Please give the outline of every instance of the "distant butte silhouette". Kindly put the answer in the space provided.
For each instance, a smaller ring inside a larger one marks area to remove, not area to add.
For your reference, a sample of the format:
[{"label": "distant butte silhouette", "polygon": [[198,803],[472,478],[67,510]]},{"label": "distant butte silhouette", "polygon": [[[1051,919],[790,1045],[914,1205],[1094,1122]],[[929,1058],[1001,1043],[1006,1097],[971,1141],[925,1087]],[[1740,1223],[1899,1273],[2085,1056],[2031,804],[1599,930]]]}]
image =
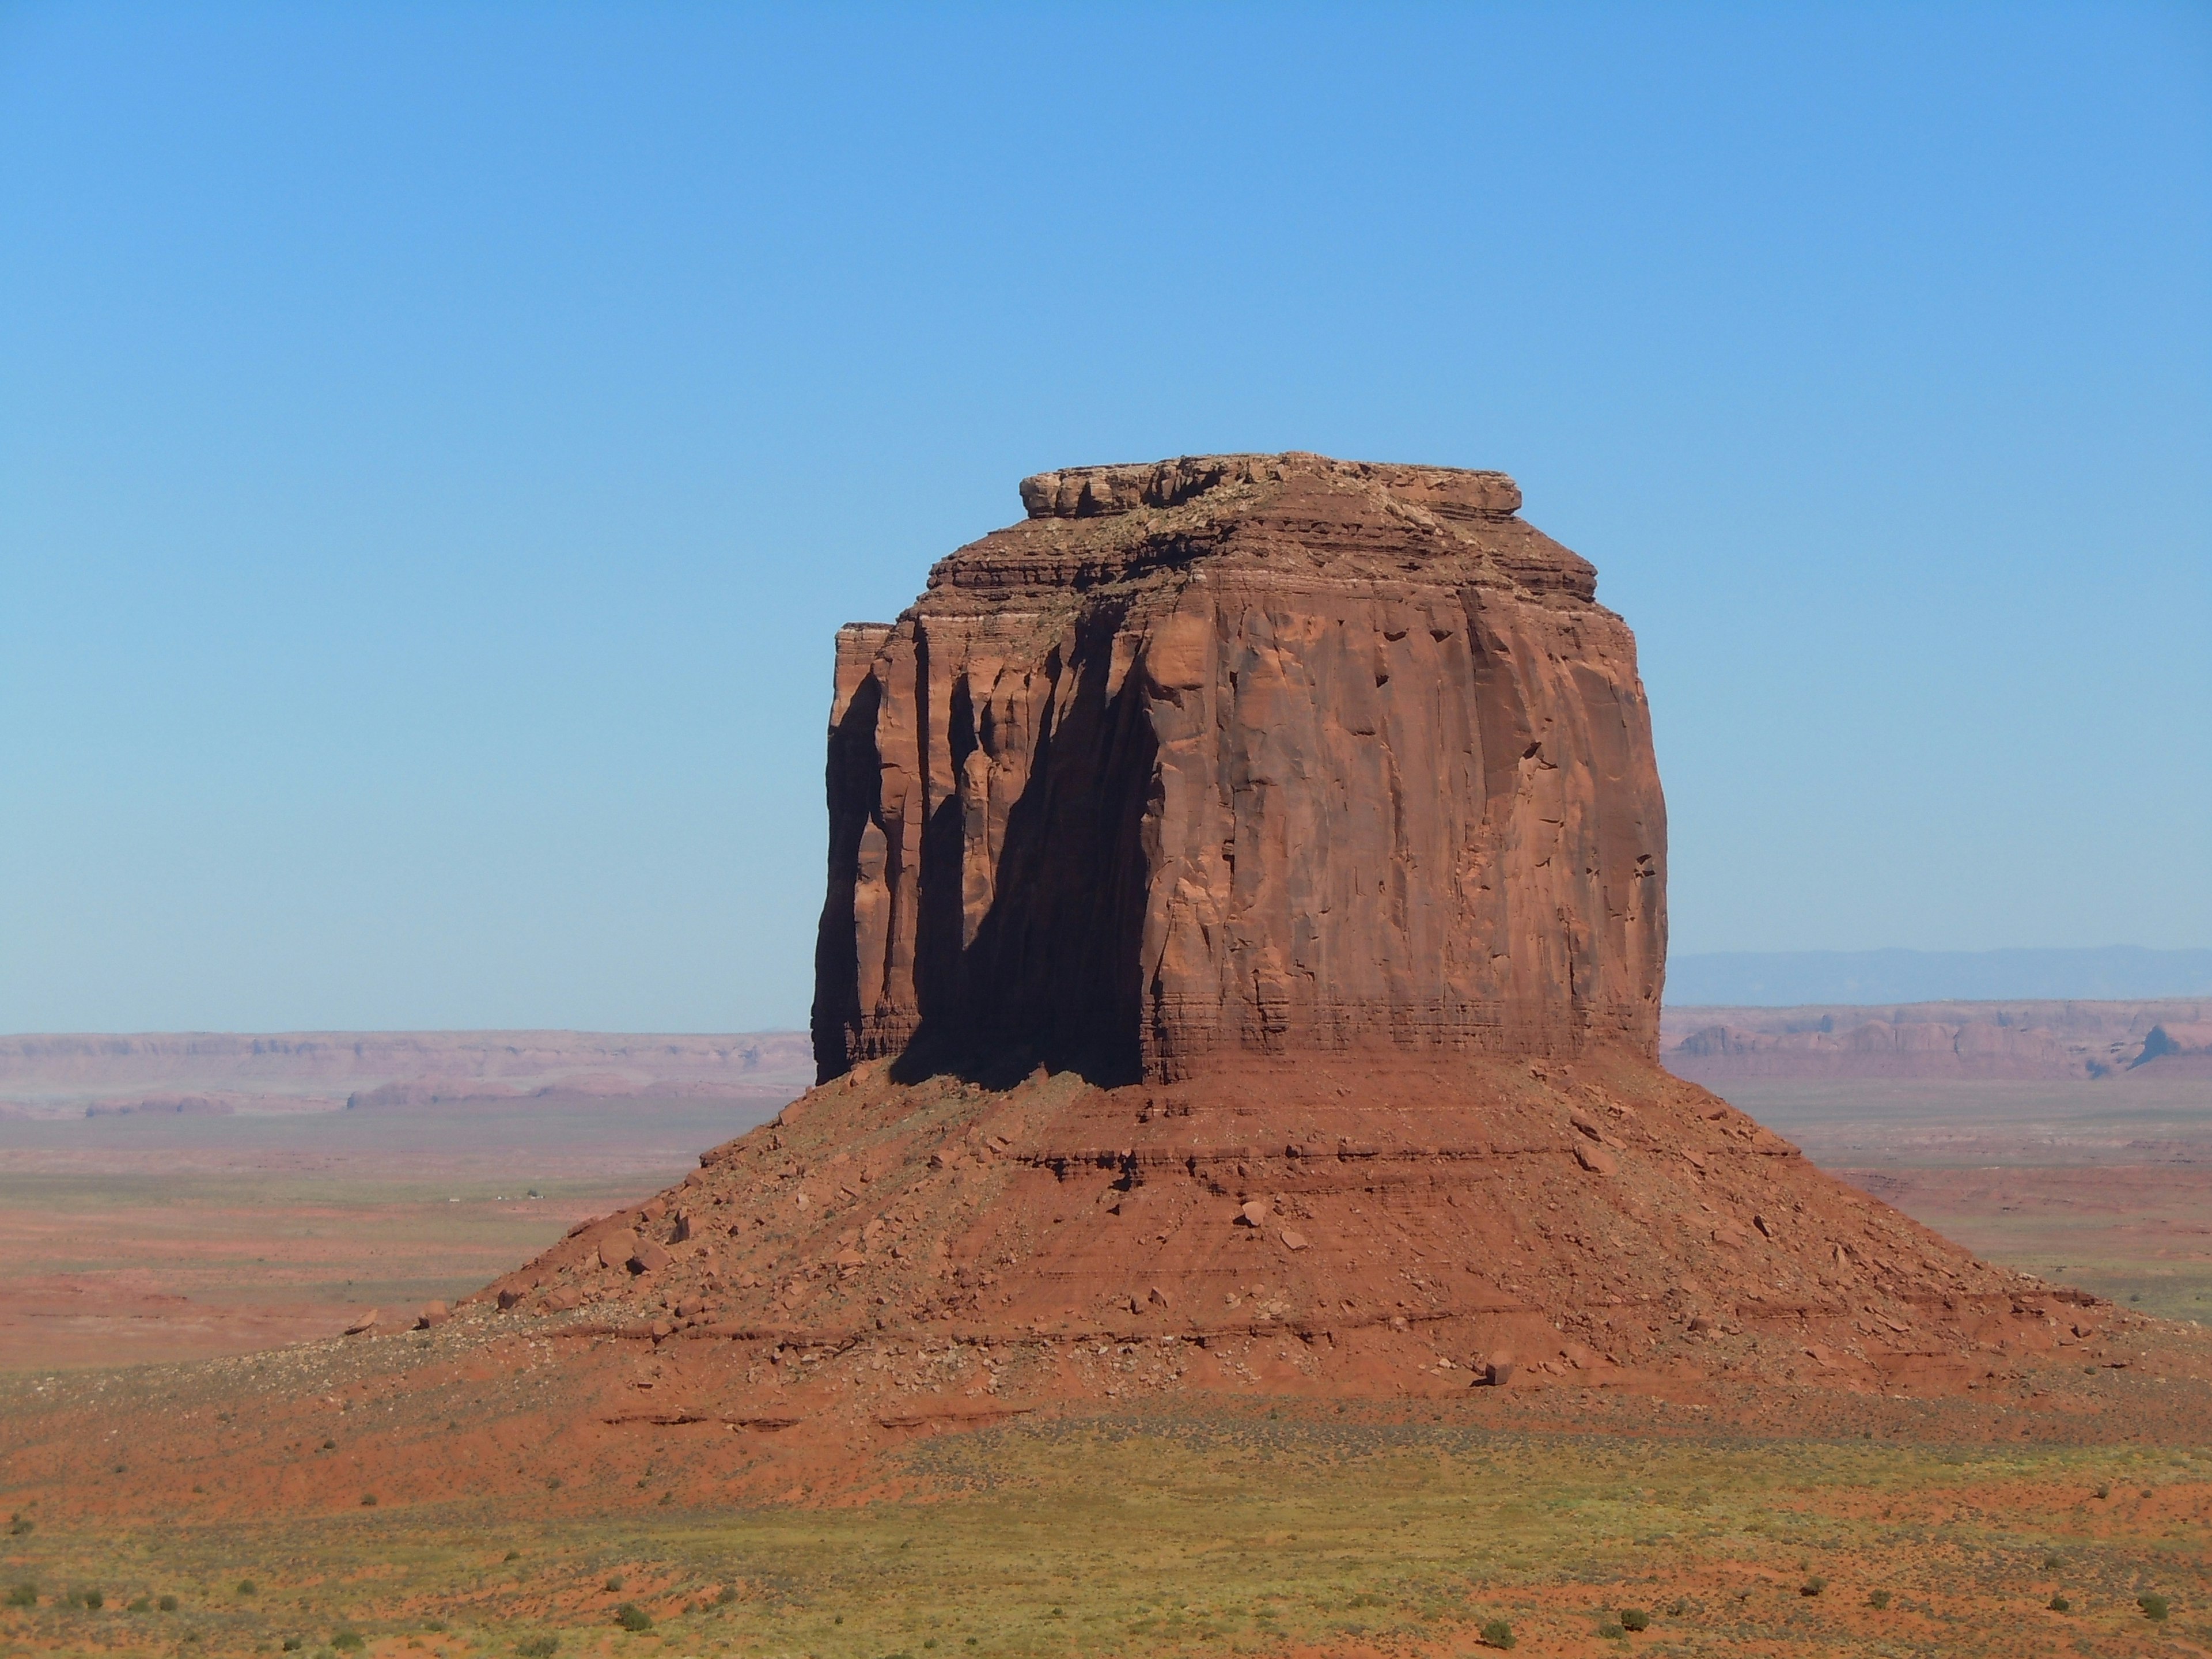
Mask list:
[{"label": "distant butte silhouette", "polygon": [[519,1314],[656,1347],[655,1407],[847,1435],[976,1420],[1060,1401],[1208,1389],[1389,1396],[1592,1381],[1679,1394],[1718,1376],[1870,1393],[1959,1390],[2026,1357],[2100,1339],[2094,1300],[1990,1267],[1806,1162],[1796,1148],[1656,1062],[1666,931],[1664,811],[1632,633],[1596,600],[1593,567],[1519,518],[1520,490],[1504,474],[1287,453],[1066,469],[1023,481],[1024,520],[953,552],[899,620],[840,630],[827,770],[830,842],[812,1024],[818,1086],[652,1203],[592,1224],[483,1294]]}]

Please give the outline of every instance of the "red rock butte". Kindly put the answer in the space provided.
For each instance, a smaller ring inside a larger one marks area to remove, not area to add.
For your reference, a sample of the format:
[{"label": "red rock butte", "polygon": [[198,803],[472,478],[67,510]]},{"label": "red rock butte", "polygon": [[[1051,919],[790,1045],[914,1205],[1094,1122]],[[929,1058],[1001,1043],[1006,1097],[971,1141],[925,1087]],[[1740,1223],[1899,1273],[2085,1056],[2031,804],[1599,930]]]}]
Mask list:
[{"label": "red rock butte", "polygon": [[823,1080],[871,1058],[902,1057],[902,1073],[1075,1067],[1097,1080],[1174,1080],[1243,1055],[1315,1052],[1574,1056],[1595,1042],[1656,1054],[1665,946],[1665,815],[1629,629],[1595,601],[1593,567],[1519,518],[1520,490],[1501,472],[1341,462],[1300,453],[1211,457],[1048,472],[1022,482],[1027,518],[942,560],[919,602],[893,624],[851,623],[839,632],[828,773],[831,848],[812,1025]]},{"label": "red rock butte", "polygon": [[841,629],[829,744],[830,853],[812,1030],[820,1082],[773,1123],[709,1152],[680,1188],[585,1227],[494,1287],[500,1304],[572,1334],[653,1344],[655,1410],[738,1425],[811,1423],[836,1437],[1086,1399],[1198,1389],[1415,1397],[1482,1380],[1636,1379],[1656,1389],[1800,1379],[1859,1392],[1966,1387],[1989,1361],[2093,1340],[2087,1306],[1987,1266],[1806,1162],[1796,1148],[1656,1063],[1665,939],[1664,811],[1630,630],[1597,602],[1592,566],[1519,519],[1519,489],[1501,472],[1349,463],[1295,453],[1064,470],[1023,481],[1024,520],[953,552],[899,621]]}]

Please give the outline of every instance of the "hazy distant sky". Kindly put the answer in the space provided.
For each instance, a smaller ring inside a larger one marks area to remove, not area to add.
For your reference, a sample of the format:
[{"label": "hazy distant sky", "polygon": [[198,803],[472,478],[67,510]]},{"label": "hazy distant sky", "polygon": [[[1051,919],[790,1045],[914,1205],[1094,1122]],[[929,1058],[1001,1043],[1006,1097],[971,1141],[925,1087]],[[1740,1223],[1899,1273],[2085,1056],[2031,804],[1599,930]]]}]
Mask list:
[{"label": "hazy distant sky", "polygon": [[1674,941],[1680,951],[2212,943],[2212,11],[2097,5],[878,7],[6,4],[0,29],[0,1030],[541,1025],[727,1030],[803,1020],[823,875],[822,744],[836,624],[895,616],[942,552],[1018,515],[1017,478],[1058,465],[1282,447],[1510,470],[1534,522],[1589,557],[1640,640],[1672,817]]}]

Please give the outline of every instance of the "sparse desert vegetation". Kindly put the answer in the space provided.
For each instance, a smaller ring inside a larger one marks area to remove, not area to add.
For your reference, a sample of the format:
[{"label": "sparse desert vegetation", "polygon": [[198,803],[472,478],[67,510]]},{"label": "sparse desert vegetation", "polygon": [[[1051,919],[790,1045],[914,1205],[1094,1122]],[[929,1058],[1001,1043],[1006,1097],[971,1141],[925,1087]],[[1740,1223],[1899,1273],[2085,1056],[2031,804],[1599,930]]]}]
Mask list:
[{"label": "sparse desert vegetation", "polygon": [[[1609,1629],[1645,1650],[1771,1653],[1886,1644],[1894,1652],[1953,1655],[2145,1651],[2166,1634],[2212,1640],[2212,1461],[2153,1447],[2034,1447],[1515,1432],[1311,1405],[1209,1417],[1112,1417],[1037,1423],[917,1443],[884,1460],[868,1500],[525,1516],[483,1503],[298,1518],[164,1524],[57,1521],[10,1543],[0,1577],[105,1589],[105,1595],[11,1599],[0,1621],[8,1648],[246,1654],[288,1648],[459,1659],[648,1651],[877,1659],[889,1652],[963,1654],[1570,1651]],[[2130,1494],[2120,1506],[2088,1498],[2105,1481]],[[2063,1594],[2051,1589],[2053,1553],[2064,1560]]]}]

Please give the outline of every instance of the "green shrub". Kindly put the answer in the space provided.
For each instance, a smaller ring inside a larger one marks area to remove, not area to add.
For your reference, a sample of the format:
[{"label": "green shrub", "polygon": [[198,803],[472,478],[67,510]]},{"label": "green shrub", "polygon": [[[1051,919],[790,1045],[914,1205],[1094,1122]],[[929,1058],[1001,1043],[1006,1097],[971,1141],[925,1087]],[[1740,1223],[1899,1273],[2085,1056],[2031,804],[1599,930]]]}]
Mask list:
[{"label": "green shrub", "polygon": [[520,1559],[521,1553],[519,1549],[510,1548],[506,1553],[502,1559],[503,1562],[513,1562]]},{"label": "green shrub", "polygon": [[724,1585],[714,1599],[714,1606],[728,1606],[737,1601],[739,1596],[734,1586]]},{"label": "green shrub", "polygon": [[293,1652],[301,1650],[303,1645],[302,1638],[296,1636],[288,1636],[283,1639],[282,1647],[283,1651]]},{"label": "green shrub", "polygon": [[130,1601],[126,1606],[126,1611],[132,1613],[144,1613],[152,1609],[153,1604],[151,1597],[143,1595]]},{"label": "green shrub", "polygon": [[1623,1608],[1619,1613],[1619,1621],[1625,1629],[1630,1632],[1642,1632],[1648,1629],[1650,1620],[1650,1613],[1643,1609],[1632,1608]]},{"label": "green shrub", "polygon": [[236,1594],[241,1596],[250,1596],[258,1593],[258,1584],[251,1579],[245,1579],[239,1582],[235,1588]]},{"label": "green shrub", "polygon": [[88,1610],[100,1610],[104,1605],[104,1595],[102,1591],[96,1588],[90,1588],[78,1591],[76,1599]]},{"label": "green shrub", "polygon": [[1826,1589],[1827,1582],[1824,1577],[1816,1575],[1808,1578],[1800,1585],[1800,1595],[1808,1597],[1820,1596]]},{"label": "green shrub", "polygon": [[2046,1553],[2043,1561],[2043,1569],[2048,1571],[2054,1571],[2059,1570],[2063,1565],[2060,1556],[2055,1552]]},{"label": "green shrub", "polygon": [[2094,1490],[2094,1496],[2100,1499],[2104,1499],[2109,1497],[2111,1490],[2109,1485],[2100,1485]]},{"label": "green shrub", "polygon": [[2170,1609],[2169,1599],[2166,1595],[2156,1594],[2146,1594],[2137,1598],[2138,1605],[2145,1617],[2154,1621],[2163,1621],[2168,1615]]},{"label": "green shrub", "polygon": [[1601,1639],[1626,1639],[1626,1632],[1623,1626],[1609,1621],[1604,1621],[1598,1626],[1596,1633]]},{"label": "green shrub", "polygon": [[1680,1597],[1668,1606],[1667,1611],[1669,1616],[1678,1618],[1686,1616],[1691,1608],[1687,1597]]},{"label": "green shrub", "polygon": [[156,1604],[159,1611],[167,1613],[178,1611],[179,1599],[173,1594],[164,1594],[159,1597]]},{"label": "green shrub", "polygon": [[1480,1628],[1480,1636],[1484,1644],[1501,1650],[1510,1650],[1516,1646],[1516,1639],[1510,1623],[1501,1617],[1486,1621]]},{"label": "green shrub", "polygon": [[625,1580],[622,1575],[617,1574],[608,1577],[604,1583],[604,1589],[609,1592],[618,1592],[624,1587]]},{"label": "green shrub", "polygon": [[1867,1602],[1869,1607],[1876,1610],[1884,1610],[1889,1607],[1891,1601],[1891,1592],[1886,1589],[1875,1589],[1868,1595]]},{"label": "green shrub", "polygon": [[623,1602],[615,1613],[615,1622],[624,1630],[638,1633],[651,1629],[653,1622],[649,1614],[634,1602]]},{"label": "green shrub", "polygon": [[2047,1604],[2048,1610],[2063,1613],[2070,1611],[2070,1601],[2064,1595],[2054,1595]]},{"label": "green shrub", "polygon": [[374,1493],[365,1493],[361,1496],[360,1503],[362,1506],[368,1507],[377,1506],[378,1499]]},{"label": "green shrub", "polygon": [[349,1628],[336,1632],[331,1638],[331,1647],[341,1651],[358,1651],[364,1646],[364,1640],[360,1633]]},{"label": "green shrub", "polygon": [[34,1607],[37,1604],[37,1589],[34,1583],[20,1583],[9,1589],[5,1599],[7,1606],[13,1607]]},{"label": "green shrub", "polygon": [[26,1536],[34,1529],[34,1522],[19,1513],[13,1513],[10,1517],[8,1530],[11,1536]]},{"label": "green shrub", "polygon": [[516,1652],[524,1659],[551,1659],[558,1647],[558,1637],[551,1633],[544,1633],[538,1635],[522,1638],[516,1643]]}]

